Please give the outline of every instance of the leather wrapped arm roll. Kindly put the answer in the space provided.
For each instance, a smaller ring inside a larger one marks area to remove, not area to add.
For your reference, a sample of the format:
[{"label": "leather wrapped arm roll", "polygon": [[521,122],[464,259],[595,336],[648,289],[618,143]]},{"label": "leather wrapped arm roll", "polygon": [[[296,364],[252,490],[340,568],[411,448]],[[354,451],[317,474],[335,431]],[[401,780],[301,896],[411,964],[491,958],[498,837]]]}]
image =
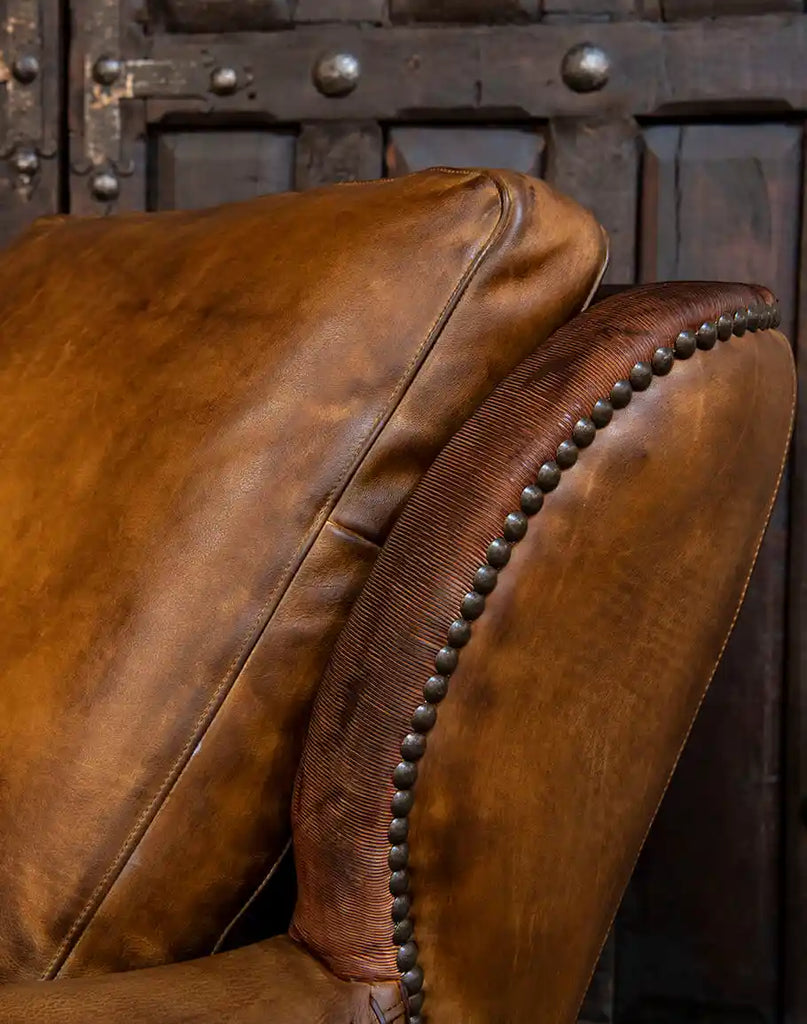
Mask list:
[{"label": "leather wrapped arm roll", "polygon": [[300,892],[292,932],[339,976],[372,980],[401,978],[409,993],[412,1022],[572,1021],[643,841],[736,617],[777,490],[791,428],[794,399],[793,359],[770,292],[749,286],[677,284],[646,287],[605,299],[564,327],[505,381],[448,444],[407,505],[340,637],[320,692],[297,783],[294,830]]}]

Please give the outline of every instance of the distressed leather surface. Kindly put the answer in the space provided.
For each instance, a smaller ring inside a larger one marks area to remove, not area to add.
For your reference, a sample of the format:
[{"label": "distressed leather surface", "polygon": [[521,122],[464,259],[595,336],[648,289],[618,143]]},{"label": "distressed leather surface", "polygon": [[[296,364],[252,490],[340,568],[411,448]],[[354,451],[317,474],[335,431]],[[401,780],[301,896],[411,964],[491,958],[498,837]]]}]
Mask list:
[{"label": "distressed leather surface", "polygon": [[[459,657],[418,770],[407,841],[411,918],[425,980],[425,1019],[436,1022],[573,1021],[619,899],[736,615],[778,485],[792,423],[795,373],[788,340],[774,330],[732,338],[681,362],[633,398],[564,474],[513,553]],[[295,793],[294,830],[300,894],[291,931],[338,975],[368,980],[398,977],[392,934],[388,828],[400,747],[435,661],[488,547],[540,467],[614,383],[685,329],[772,297],[764,288],[684,283],[648,286],[597,304],[562,329],[506,379],[438,456],[399,518],[341,634],[318,695]]]},{"label": "distressed leather surface", "polygon": [[0,257],[0,829],[0,981],[82,974],[158,964],[206,953],[270,868],[288,840],[291,793],[312,699],[333,642],[406,496],[444,443],[500,378],[586,300],[603,267],[604,236],[589,215],[536,180],[506,173],[431,171],[401,179],[270,197],[208,211],[44,222]]}]

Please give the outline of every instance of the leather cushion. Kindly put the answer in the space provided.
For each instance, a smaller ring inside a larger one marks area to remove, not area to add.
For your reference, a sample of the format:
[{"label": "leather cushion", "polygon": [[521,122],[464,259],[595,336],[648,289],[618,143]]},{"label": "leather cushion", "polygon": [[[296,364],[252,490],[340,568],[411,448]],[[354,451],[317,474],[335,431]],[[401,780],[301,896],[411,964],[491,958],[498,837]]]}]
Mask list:
[{"label": "leather cushion", "polygon": [[206,953],[272,867],[288,840],[291,791],[313,696],[336,635],[408,493],[452,433],[505,374],[587,299],[604,265],[604,236],[590,216],[537,181],[507,173],[431,171],[401,179],[276,196],[210,210],[42,222],[0,258],[0,582],[4,602],[0,640],[0,982],[146,966]]}]

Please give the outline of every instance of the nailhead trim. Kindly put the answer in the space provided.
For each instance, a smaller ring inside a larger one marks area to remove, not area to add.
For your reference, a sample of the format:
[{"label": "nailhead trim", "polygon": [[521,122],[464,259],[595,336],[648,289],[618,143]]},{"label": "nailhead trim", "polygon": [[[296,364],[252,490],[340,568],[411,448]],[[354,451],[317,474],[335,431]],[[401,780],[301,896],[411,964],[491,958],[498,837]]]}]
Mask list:
[{"label": "nailhead trim", "polygon": [[400,750],[402,758],[392,775],[396,790],[391,802],[392,819],[388,831],[389,890],[392,896],[393,943],[397,946],[396,960],[402,985],[408,997],[409,1024],[426,1024],[422,1015],[424,974],[418,962],[418,948],[414,938],[414,925],[410,916],[408,818],[413,806],[419,760],[426,754],[426,734],[435,726],[438,705],[448,694],[451,675],[458,665],[460,649],[471,640],[473,622],[485,612],[486,596],[495,589],[499,573],[509,562],[513,546],[526,536],[530,519],[542,509],[545,494],[556,489],[564,472],[576,464],[580,450],[594,442],[597,431],[608,426],[617,410],[627,407],[634,393],[648,389],[654,376],[667,376],[677,360],[691,359],[697,349],[708,350],[731,337],[779,326],[781,320],[778,304],[740,309],[679,333],[672,346],[658,346],[649,362],[636,362],[627,379],[616,381],[607,397],[595,401],[589,417],[582,417],[574,426],[571,438],[558,445],[554,460],[547,460],[538,470],[536,483],[525,486],[520,497],[520,509],[506,516],[501,534],[487,547],[486,560],[474,573],[473,587],[460,602],[460,617],[449,625],[446,645],[437,651],[433,660],[436,671],[423,686],[424,703],[415,708],[411,721],[412,732],[404,737]]}]

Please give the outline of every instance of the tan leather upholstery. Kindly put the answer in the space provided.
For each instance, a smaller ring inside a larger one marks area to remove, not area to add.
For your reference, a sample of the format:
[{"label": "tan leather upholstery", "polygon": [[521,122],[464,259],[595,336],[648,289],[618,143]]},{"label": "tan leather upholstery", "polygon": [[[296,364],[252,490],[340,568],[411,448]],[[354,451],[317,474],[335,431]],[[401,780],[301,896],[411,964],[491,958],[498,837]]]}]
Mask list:
[{"label": "tan leather upholstery", "polygon": [[439,449],[499,379],[586,300],[602,271],[605,241],[592,217],[536,180],[506,173],[434,171],[403,179],[272,197],[210,211],[43,223],[0,258],[0,586],[4,599],[0,647],[0,981],[68,975],[154,964],[208,952],[288,841],[291,791],[312,698],[332,643],[406,496]]},{"label": "tan leather upholstery", "polygon": [[[368,980],[406,978],[429,1021],[486,1024],[501,1021],[572,1022],[636,856],[733,623],[782,472],[793,412],[794,374],[789,343],[776,331],[747,332],[675,362],[669,375],[653,377],[578,456],[518,544],[498,547],[510,556],[479,618],[454,627],[469,643],[441,653],[487,549],[543,466],[612,386],[686,330],[772,298],[762,288],[684,284],[648,287],[603,302],[570,323],[511,374],[445,448],[409,500],[343,630],[319,693],[296,790],[294,832],[300,894],[291,931],[339,976]],[[441,687],[459,650],[449,694],[423,747],[410,723],[436,667]],[[388,838],[392,801],[409,833]],[[392,942],[396,906],[403,935]]]}]

